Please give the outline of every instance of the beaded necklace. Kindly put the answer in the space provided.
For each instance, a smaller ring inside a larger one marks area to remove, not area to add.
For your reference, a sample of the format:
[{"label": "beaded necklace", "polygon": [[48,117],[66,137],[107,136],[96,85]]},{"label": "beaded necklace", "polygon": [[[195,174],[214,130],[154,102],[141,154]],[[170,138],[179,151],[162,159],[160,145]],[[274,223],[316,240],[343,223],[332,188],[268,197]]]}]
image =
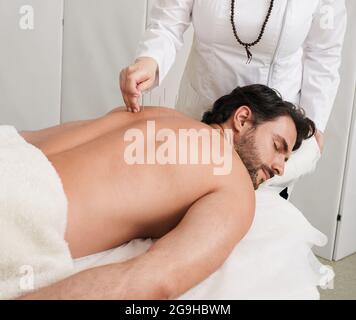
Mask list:
[{"label": "beaded necklace", "polygon": [[255,41],[248,43],[241,40],[237,33],[237,31],[234,20],[235,16],[235,6],[236,0],[232,0],[231,3],[231,22],[234,35],[237,41],[240,45],[244,46],[246,51],[247,57],[247,62],[245,63],[249,64],[251,62],[252,58],[252,54],[249,48],[257,44],[261,39],[265,30],[265,28],[270,17],[273,8],[274,2],[274,0],[270,0],[270,5],[265,19],[258,37]]}]

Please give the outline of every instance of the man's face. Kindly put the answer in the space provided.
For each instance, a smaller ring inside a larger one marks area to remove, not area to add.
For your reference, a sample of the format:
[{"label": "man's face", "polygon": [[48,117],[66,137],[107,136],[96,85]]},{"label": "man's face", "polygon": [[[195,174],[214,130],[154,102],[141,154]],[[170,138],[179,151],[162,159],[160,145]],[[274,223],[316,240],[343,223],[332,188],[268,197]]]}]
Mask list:
[{"label": "man's face", "polygon": [[250,127],[236,137],[234,142],[235,148],[246,167],[252,179],[255,190],[262,183],[276,175],[283,175],[285,163],[288,159],[296,142],[297,133],[295,125],[292,119],[288,116],[282,116],[273,121],[266,122],[255,127]]}]

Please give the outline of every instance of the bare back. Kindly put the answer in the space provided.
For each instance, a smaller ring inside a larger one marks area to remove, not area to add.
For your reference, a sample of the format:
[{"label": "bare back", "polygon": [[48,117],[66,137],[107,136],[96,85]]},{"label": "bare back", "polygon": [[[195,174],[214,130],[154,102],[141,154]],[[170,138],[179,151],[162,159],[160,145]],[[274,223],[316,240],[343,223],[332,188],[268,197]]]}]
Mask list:
[{"label": "bare back", "polygon": [[[68,221],[66,235],[73,257],[79,257],[91,254],[117,246],[132,239],[149,237],[156,238],[162,237],[177,225],[194,202],[222,187],[227,186],[241,191],[241,193],[253,191],[252,184],[247,172],[236,153],[232,159],[232,173],[226,176],[213,175],[212,164],[128,164],[124,157],[128,142],[123,139],[128,130],[134,128],[141,131],[147,139],[147,121],[154,120],[156,132],[165,127],[178,133],[181,128],[192,129],[211,128],[199,122],[189,118],[173,110],[162,108],[148,108],[140,114],[116,111],[102,117],[48,138],[41,148],[55,167],[62,180],[65,192],[68,198]],[[54,153],[53,149],[62,144],[69,148]],[[155,141],[155,147],[159,146],[160,142]],[[147,148],[145,148],[145,160],[147,155]]]}]

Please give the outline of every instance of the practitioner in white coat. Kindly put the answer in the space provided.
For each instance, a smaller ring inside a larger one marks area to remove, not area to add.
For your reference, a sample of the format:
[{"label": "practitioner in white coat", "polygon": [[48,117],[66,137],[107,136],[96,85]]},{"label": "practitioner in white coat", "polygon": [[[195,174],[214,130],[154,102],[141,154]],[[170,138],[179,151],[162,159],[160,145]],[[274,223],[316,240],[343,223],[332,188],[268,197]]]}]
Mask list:
[{"label": "practitioner in white coat", "polygon": [[304,142],[300,150],[293,155],[287,163],[284,176],[272,178],[268,184],[282,189],[291,184],[300,176],[313,170],[323,148],[323,133],[328,121],[339,84],[339,69],[341,57],[341,52],[346,26],[346,12],[344,0],[156,0],[152,8],[150,23],[140,43],[135,62],[120,72],[120,86],[128,111],[136,112],[140,111],[139,98],[144,91],[161,84],[174,62],[177,52],[183,45],[183,34],[192,22],[194,29],[194,38],[192,47],[180,87],[176,109],[198,119],[211,107],[216,99],[231,92],[235,87],[256,83],[264,84],[276,89],[281,93],[284,99],[302,106],[305,110],[308,117],[314,121],[318,130],[314,138]]}]

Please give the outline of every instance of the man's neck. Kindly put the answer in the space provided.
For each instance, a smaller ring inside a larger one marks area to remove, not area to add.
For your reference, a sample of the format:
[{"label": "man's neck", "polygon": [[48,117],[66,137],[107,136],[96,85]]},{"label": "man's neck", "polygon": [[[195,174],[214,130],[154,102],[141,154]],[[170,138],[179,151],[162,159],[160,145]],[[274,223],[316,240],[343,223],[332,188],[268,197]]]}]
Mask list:
[{"label": "man's neck", "polygon": [[224,130],[228,129],[232,130],[231,129],[224,126],[224,124],[218,124],[214,123],[216,124],[210,124],[210,126],[216,130],[219,130],[219,132],[224,138],[228,140],[231,145],[233,145],[233,137]]},{"label": "man's neck", "polygon": [[225,129],[223,125],[219,124],[210,124],[211,127],[220,131],[221,134],[224,135]]}]

